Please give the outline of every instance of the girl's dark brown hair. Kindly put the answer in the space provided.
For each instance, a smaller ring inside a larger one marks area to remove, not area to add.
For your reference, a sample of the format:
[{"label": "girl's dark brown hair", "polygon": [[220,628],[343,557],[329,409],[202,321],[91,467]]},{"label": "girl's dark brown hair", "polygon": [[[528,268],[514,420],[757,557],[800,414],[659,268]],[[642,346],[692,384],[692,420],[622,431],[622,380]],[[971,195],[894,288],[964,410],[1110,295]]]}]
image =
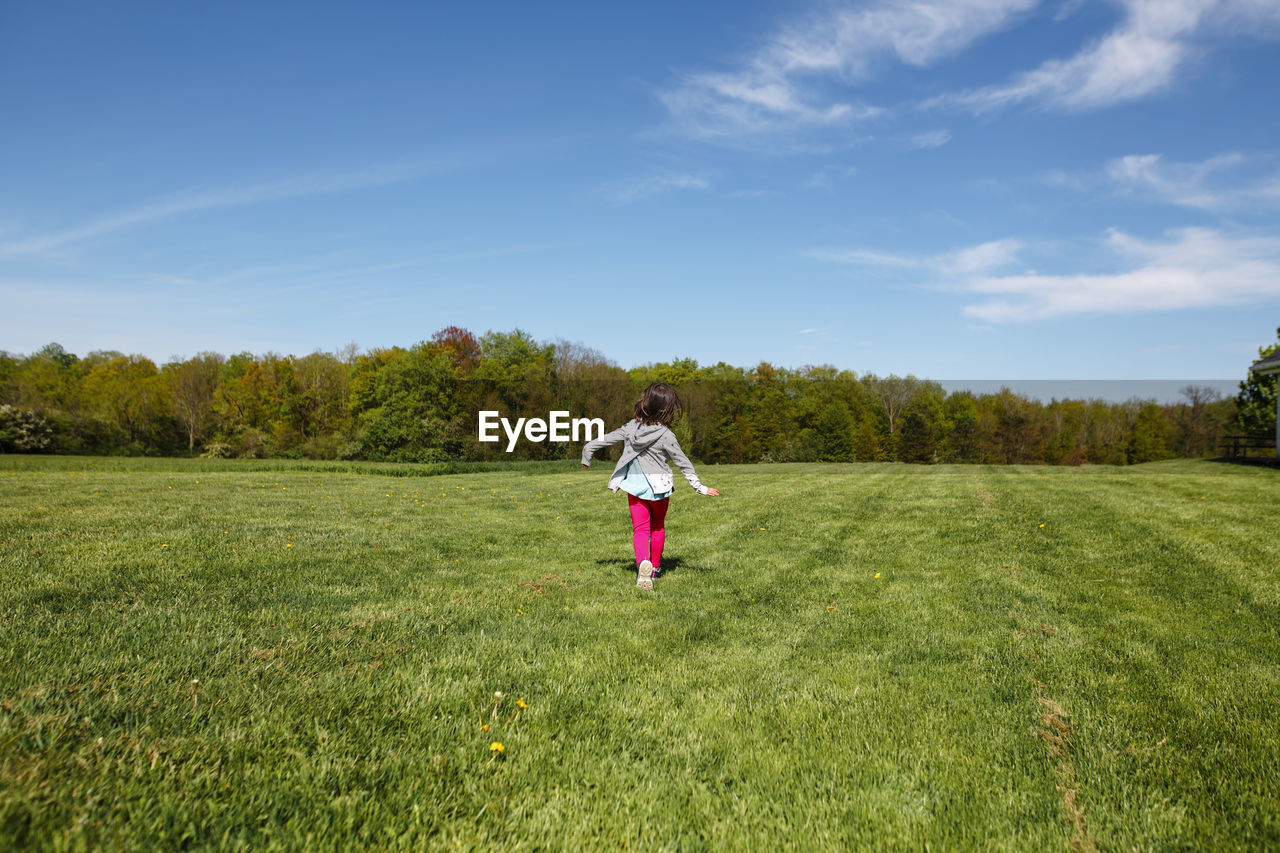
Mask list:
[{"label": "girl's dark brown hair", "polygon": [[680,419],[683,413],[683,407],[673,387],[664,382],[654,382],[647,387],[635,406],[634,412],[635,418],[643,424],[659,424],[667,426]]}]

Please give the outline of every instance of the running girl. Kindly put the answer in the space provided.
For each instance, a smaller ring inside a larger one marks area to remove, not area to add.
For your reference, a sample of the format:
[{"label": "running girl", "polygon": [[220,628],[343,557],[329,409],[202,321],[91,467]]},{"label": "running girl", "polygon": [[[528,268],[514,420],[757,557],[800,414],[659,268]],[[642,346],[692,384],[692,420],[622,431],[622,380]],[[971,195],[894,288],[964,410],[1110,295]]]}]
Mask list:
[{"label": "running girl", "polygon": [[718,496],[719,492],[700,483],[692,465],[668,426],[682,416],[683,409],[674,389],[666,383],[656,382],[647,387],[634,407],[634,419],[616,430],[586,444],[582,452],[582,467],[587,468],[595,451],[623,440],[625,446],[608,484],[611,491],[624,490],[628,495],[628,503],[633,529],[633,543],[637,565],[637,587],[652,591],[653,581],[661,572],[660,565],[665,538],[664,521],[675,481],[667,460],[673,461],[694,489],[703,495]]}]

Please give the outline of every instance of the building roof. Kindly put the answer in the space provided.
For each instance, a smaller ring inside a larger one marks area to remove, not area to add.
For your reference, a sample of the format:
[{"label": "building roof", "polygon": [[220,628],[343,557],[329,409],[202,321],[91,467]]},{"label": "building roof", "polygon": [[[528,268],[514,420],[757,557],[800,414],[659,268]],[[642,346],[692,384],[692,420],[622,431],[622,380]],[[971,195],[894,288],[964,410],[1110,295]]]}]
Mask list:
[{"label": "building roof", "polygon": [[1275,373],[1280,373],[1280,349],[1277,349],[1275,352],[1251,365],[1250,370],[1263,375],[1267,375]]}]

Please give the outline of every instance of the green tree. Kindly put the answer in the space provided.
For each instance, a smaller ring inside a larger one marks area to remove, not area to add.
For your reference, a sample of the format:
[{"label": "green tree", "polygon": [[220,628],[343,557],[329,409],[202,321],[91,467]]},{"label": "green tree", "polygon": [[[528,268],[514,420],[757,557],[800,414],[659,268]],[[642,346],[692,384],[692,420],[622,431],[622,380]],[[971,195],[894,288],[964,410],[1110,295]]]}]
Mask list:
[{"label": "green tree", "polygon": [[[554,344],[542,344],[521,329],[508,333],[487,331],[480,339],[481,359],[473,374],[482,392],[493,404],[484,407],[520,417],[544,417],[552,405],[556,368]],[[555,452],[548,450],[549,442],[538,444],[524,444],[523,451],[534,458],[542,458]]]},{"label": "green tree", "polygon": [[85,373],[85,367],[76,355],[66,352],[60,344],[50,343],[21,361],[12,374],[6,392],[6,402],[42,413],[57,410],[74,413],[81,408],[80,385]]},{"label": "green tree", "polygon": [[408,351],[400,347],[374,348],[365,354],[357,355],[354,362],[354,371],[350,379],[347,402],[348,410],[351,415],[357,416],[378,405],[378,375],[381,370],[398,358],[405,355]]},{"label": "green tree", "polygon": [[153,453],[169,451],[172,447],[169,388],[154,363],[141,355],[111,357],[96,364],[84,379],[83,386],[85,403],[97,414],[122,432],[132,453]]},{"label": "green tree", "polygon": [[419,344],[388,362],[373,377],[369,400],[374,404],[360,415],[360,443],[367,457],[397,461],[435,461],[461,455],[465,449],[457,444],[458,434],[450,428],[463,419],[457,405],[457,386],[454,362],[447,354],[427,344]]},{"label": "green tree", "polygon": [[1154,403],[1148,403],[1139,408],[1127,445],[1127,460],[1130,465],[1171,458],[1175,455],[1171,448],[1174,437],[1173,429],[1166,419],[1162,408]]},{"label": "green tree", "polygon": [[[1277,386],[1278,375],[1274,374],[1267,376],[1260,376],[1250,371],[1245,380],[1240,383],[1236,402],[1237,410],[1236,423],[1244,433],[1274,435],[1276,428]],[[1259,360],[1265,358],[1275,353],[1280,347],[1280,341],[1261,347],[1258,351]],[[1280,328],[1277,328],[1277,338],[1280,339]]]},{"label": "green tree", "polygon": [[0,403],[8,402],[9,396],[9,384],[19,371],[21,361],[20,357],[6,351],[0,350]]},{"label": "green tree", "polygon": [[822,461],[841,462],[853,461],[855,457],[854,436],[854,421],[847,404],[840,400],[836,400],[823,407],[818,417],[816,425],[819,447],[819,457]]},{"label": "green tree", "polygon": [[981,458],[981,451],[979,445],[978,426],[979,420],[978,407],[974,396],[970,391],[955,392],[947,397],[943,405],[943,414],[945,426],[939,448],[939,453],[944,462],[978,462]]},{"label": "green tree", "polygon": [[282,400],[282,416],[290,429],[295,431],[314,448],[317,441],[336,432],[344,423],[350,374],[347,367],[333,355],[318,351],[300,358],[289,357],[290,369]]},{"label": "green tree", "polygon": [[900,461],[911,463],[932,463],[936,461],[937,436],[934,427],[923,410],[913,409],[904,416],[898,446],[898,457]]},{"label": "green tree", "polygon": [[1013,464],[1030,462],[1034,457],[1032,437],[1033,425],[1030,401],[1005,387],[998,394],[981,396],[984,444],[983,451],[984,461],[996,464]]},{"label": "green tree", "polygon": [[215,415],[213,405],[218,383],[219,372],[223,362],[223,356],[212,352],[203,352],[186,361],[167,365],[165,372],[169,380],[173,412],[186,431],[188,442],[188,451],[193,451],[198,438],[202,439],[213,422]]},{"label": "green tree", "polygon": [[[606,429],[613,429],[630,419],[637,394],[627,373],[598,351],[573,342],[558,340],[555,345],[555,359],[554,408],[571,412],[572,417],[601,418],[606,422]],[[702,396],[684,393],[682,388],[681,399],[687,410],[700,404]],[[582,443],[562,445],[565,458],[578,458]],[[693,454],[693,447],[685,446],[686,452]],[[685,418],[686,424],[694,418]]]},{"label": "green tree", "polygon": [[259,358],[247,353],[241,353],[228,358],[222,370],[215,405],[229,433],[236,436],[249,430],[268,431],[279,410],[278,372],[274,369],[279,357],[269,353]]}]

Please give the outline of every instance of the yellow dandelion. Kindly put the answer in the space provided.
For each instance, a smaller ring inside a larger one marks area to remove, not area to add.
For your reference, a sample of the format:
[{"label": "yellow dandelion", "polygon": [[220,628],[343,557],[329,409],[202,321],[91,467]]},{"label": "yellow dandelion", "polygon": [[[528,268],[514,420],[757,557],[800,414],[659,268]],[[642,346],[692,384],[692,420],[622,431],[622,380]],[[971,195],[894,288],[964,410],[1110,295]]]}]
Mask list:
[{"label": "yellow dandelion", "polygon": [[486,733],[490,730],[490,726],[487,724],[483,724],[481,727],[482,732],[486,732]]},{"label": "yellow dandelion", "polygon": [[517,700],[516,704],[519,709],[523,710],[528,707],[527,703],[523,699]]},{"label": "yellow dandelion", "polygon": [[495,741],[490,743],[489,749],[492,753],[501,754],[504,752],[505,747],[501,742]]},{"label": "yellow dandelion", "polygon": [[833,605],[826,607],[827,611],[833,611],[835,608],[835,606]]},{"label": "yellow dandelion", "polygon": [[1039,523],[1039,528],[1043,528],[1045,527],[1045,523],[1041,523],[1040,525]]},{"label": "yellow dandelion", "polygon": [[874,579],[878,579],[881,577],[881,573],[877,572],[874,576]]}]

